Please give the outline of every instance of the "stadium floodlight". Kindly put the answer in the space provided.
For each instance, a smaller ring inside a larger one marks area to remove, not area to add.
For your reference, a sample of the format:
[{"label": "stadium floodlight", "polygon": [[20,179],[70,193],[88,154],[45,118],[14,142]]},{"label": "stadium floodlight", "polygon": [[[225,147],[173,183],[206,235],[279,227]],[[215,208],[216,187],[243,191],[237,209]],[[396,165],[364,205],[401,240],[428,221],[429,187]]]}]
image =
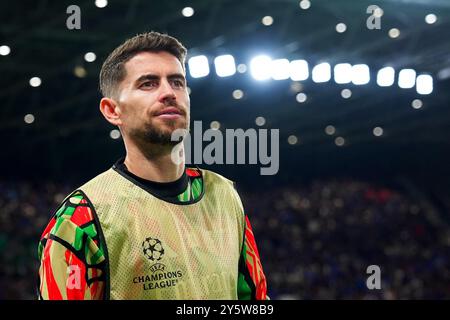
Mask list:
[{"label": "stadium floodlight", "polygon": [[304,60],[294,60],[290,62],[290,76],[291,80],[296,81],[303,81],[307,79],[308,79],[309,75],[308,62]]},{"label": "stadium floodlight", "polygon": [[416,78],[416,71],[412,69],[403,69],[399,72],[398,83],[399,87],[402,88],[406,89],[413,88],[415,84]]},{"label": "stadium floodlight", "polygon": [[383,128],[379,127],[375,127],[373,130],[373,132],[374,136],[379,137],[381,137],[382,136],[384,132]]},{"label": "stadium floodlight", "polygon": [[351,71],[352,77],[352,83],[355,85],[364,85],[370,82],[370,70],[368,65],[364,64],[357,64],[352,66],[352,73]]},{"label": "stadium floodlight", "polygon": [[311,4],[312,3],[308,0],[301,0],[299,4],[300,8],[304,10],[306,10],[310,8]]},{"label": "stadium floodlight", "polygon": [[244,92],[242,90],[238,89],[237,89],[233,91],[232,95],[234,99],[238,100],[243,98],[244,94]]},{"label": "stadium floodlight", "polygon": [[416,83],[416,90],[418,94],[425,95],[431,94],[433,91],[433,79],[431,75],[424,74],[417,76]]},{"label": "stadium floodlight", "polygon": [[272,78],[275,80],[285,80],[289,78],[290,76],[290,64],[289,60],[285,59],[278,59],[272,61],[271,72],[272,70]]},{"label": "stadium floodlight", "polygon": [[348,63],[339,63],[341,64],[336,64],[334,68],[334,79],[337,84],[347,84],[351,82],[352,80],[352,65]]},{"label": "stadium floodlight", "polygon": [[103,8],[107,6],[108,5],[108,1],[106,0],[96,0],[95,3],[95,5],[99,8]]},{"label": "stadium floodlight", "polygon": [[341,147],[345,145],[345,139],[342,137],[337,137],[335,140],[335,142],[336,146]]},{"label": "stadium floodlight", "polygon": [[234,75],[236,72],[236,67],[234,57],[231,55],[222,55],[217,57],[216,57],[214,61],[216,73],[219,77],[226,77]]},{"label": "stadium floodlight", "polygon": [[193,16],[195,11],[194,10],[192,7],[186,7],[182,9],[182,15],[185,17],[189,17]]},{"label": "stadium floodlight", "polygon": [[9,46],[5,45],[1,45],[3,46],[0,46],[0,55],[5,56],[9,54],[10,54],[11,50]]},{"label": "stadium floodlight", "polygon": [[342,33],[346,31],[347,29],[347,28],[346,24],[342,23],[338,23],[336,26],[336,30],[338,33]]},{"label": "stadium floodlight", "polygon": [[352,93],[350,89],[343,89],[341,92],[341,94],[342,98],[347,99],[349,99],[352,95]]},{"label": "stadium floodlight", "polygon": [[423,104],[423,101],[419,99],[414,99],[411,104],[411,105],[414,109],[418,109],[422,108]]},{"label": "stadium floodlight", "polygon": [[93,52],[87,52],[84,56],[85,61],[90,62],[94,62],[96,59],[96,54]]},{"label": "stadium floodlight", "polygon": [[394,84],[395,80],[395,72],[394,68],[390,67],[385,67],[381,69],[380,69],[377,74],[377,84],[381,87],[386,87],[391,86]]},{"label": "stadium floodlight", "polygon": [[274,20],[272,16],[266,16],[264,17],[263,17],[261,22],[262,22],[263,25],[268,26],[272,25]]},{"label": "stadium floodlight", "polygon": [[434,24],[437,20],[437,16],[434,14],[429,14],[427,15],[426,15],[425,19],[426,23],[430,24]]},{"label": "stadium floodlight", "polygon": [[399,37],[400,35],[400,30],[397,28],[393,28],[391,29],[390,29],[388,33],[390,37],[394,39]]},{"label": "stadium floodlight", "polygon": [[290,145],[294,145],[298,143],[298,138],[294,135],[290,135],[288,138],[288,142]]},{"label": "stadium floodlight", "polygon": [[336,128],[334,126],[330,125],[328,125],[325,129],[326,134],[329,135],[334,135],[336,132]]},{"label": "stadium floodlight", "polygon": [[240,73],[245,73],[247,71],[247,67],[246,65],[241,63],[241,65],[240,63],[237,67],[237,71]]},{"label": "stadium floodlight", "polygon": [[37,77],[32,77],[29,81],[30,86],[35,87],[39,87],[41,84],[42,83],[41,78]]},{"label": "stadium floodlight", "polygon": [[259,126],[263,126],[266,122],[265,118],[261,116],[260,116],[256,118],[255,121],[256,125]]},{"label": "stadium floodlight", "polygon": [[115,140],[119,139],[121,135],[119,130],[118,129],[114,129],[110,131],[110,138]]},{"label": "stadium floodlight", "polygon": [[324,62],[317,65],[313,68],[312,73],[312,79],[314,82],[319,83],[328,82],[331,78],[331,67],[329,63]]},{"label": "stadium floodlight", "polygon": [[301,92],[302,93],[298,93],[296,96],[296,101],[300,103],[304,103],[307,99],[307,95],[305,93]]},{"label": "stadium floodlight", "polygon": [[35,120],[35,118],[33,114],[28,114],[26,115],[25,115],[24,119],[25,123],[30,124],[34,122]]},{"label": "stadium floodlight", "polygon": [[190,74],[192,78],[199,78],[207,76],[210,72],[208,60],[206,56],[202,55],[198,56],[195,56],[190,58],[188,62],[189,70]]},{"label": "stadium floodlight", "polygon": [[253,78],[258,81],[267,80],[270,78],[272,74],[271,69],[272,63],[271,65],[272,59],[268,56],[264,55],[260,55],[252,59],[250,63],[250,71]]}]

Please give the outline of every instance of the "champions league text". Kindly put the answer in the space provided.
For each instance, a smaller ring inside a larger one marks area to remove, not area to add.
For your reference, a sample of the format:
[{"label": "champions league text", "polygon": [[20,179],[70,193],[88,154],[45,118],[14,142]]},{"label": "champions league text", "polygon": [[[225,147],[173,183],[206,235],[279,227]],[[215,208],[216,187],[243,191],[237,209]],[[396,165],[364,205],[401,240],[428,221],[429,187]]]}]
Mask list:
[{"label": "champions league text", "polygon": [[137,284],[142,283],[144,290],[149,290],[174,286],[178,283],[178,279],[182,277],[181,271],[175,271],[171,272],[167,272],[143,276],[138,276],[133,279],[133,283]]}]

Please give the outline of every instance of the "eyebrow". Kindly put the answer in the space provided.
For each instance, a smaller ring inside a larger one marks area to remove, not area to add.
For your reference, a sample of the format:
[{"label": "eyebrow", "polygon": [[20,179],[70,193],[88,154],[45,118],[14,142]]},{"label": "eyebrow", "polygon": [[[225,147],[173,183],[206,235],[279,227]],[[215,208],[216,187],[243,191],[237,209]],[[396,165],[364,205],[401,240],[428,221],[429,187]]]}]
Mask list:
[{"label": "eyebrow", "polygon": [[[155,74],[145,74],[143,75],[142,75],[134,82],[138,84],[146,80],[157,80],[161,78],[161,77]],[[183,74],[179,73],[172,73],[174,74],[169,74],[167,77],[169,80],[178,79],[185,81],[185,77]]]}]

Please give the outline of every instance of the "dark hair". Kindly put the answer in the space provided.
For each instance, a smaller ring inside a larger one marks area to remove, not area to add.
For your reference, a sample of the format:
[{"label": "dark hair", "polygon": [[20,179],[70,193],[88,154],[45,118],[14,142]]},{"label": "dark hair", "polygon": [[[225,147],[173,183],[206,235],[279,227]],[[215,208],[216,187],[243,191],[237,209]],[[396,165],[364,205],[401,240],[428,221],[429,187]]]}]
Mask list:
[{"label": "dark hair", "polygon": [[164,51],[169,53],[176,57],[181,63],[184,70],[185,66],[185,60],[187,49],[176,39],[168,35],[152,31],[147,33],[139,34],[127,40],[113,51],[107,58],[103,64],[100,73],[99,85],[101,93],[106,97],[113,97],[118,85],[126,76],[126,70],[124,64],[140,52],[159,52]]}]

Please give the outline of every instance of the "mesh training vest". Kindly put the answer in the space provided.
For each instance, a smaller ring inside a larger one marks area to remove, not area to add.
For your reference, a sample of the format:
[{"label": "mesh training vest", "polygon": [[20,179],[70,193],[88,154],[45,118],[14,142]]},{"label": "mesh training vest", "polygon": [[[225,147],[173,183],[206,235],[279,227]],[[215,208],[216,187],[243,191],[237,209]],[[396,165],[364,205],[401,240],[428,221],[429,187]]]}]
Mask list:
[{"label": "mesh training vest", "polygon": [[237,299],[238,265],[244,235],[245,219],[242,205],[231,181],[208,170],[202,170],[204,187],[204,194],[197,202],[189,204],[176,204],[161,200],[124,177],[113,169],[109,169],[84,185],[80,188],[87,196],[95,209],[107,249],[109,276],[106,289],[110,299]]}]

